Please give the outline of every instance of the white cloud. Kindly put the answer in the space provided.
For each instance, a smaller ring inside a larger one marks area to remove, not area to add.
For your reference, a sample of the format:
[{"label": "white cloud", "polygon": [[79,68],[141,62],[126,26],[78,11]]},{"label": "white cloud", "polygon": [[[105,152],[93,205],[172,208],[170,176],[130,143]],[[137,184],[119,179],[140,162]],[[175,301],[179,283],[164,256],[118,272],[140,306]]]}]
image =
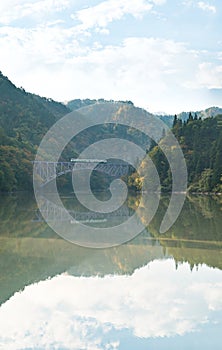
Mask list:
[{"label": "white cloud", "polygon": [[189,264],[180,265],[177,272],[173,260],[152,262],[146,266],[135,271],[132,276],[107,276],[103,278],[95,277],[77,277],[62,275],[46,281],[26,287],[21,293],[17,293],[0,308],[0,344],[7,344],[6,349],[11,350],[17,350],[34,347],[48,349],[61,348],[94,350],[119,349],[119,341],[115,331],[123,331],[127,328],[135,337],[144,338],[183,335],[190,332],[201,330],[201,326],[207,322],[211,322],[214,318],[213,311],[222,311],[222,294],[221,271],[203,266],[199,267],[199,271],[190,272]]},{"label": "white cloud", "polygon": [[[186,45],[174,41],[152,38],[126,38],[121,45],[111,45],[103,46],[98,42],[94,42],[91,47],[83,45],[80,33],[76,28],[62,29],[56,26],[51,26],[28,30],[15,28],[0,28],[0,66],[3,72],[7,75],[16,83],[23,86],[26,90],[59,100],[67,100],[75,98],[98,98],[103,97],[109,99],[133,100],[137,105],[153,111],[163,110],[174,113],[181,110],[181,103],[187,104],[191,107],[191,99],[188,104],[184,97],[187,82],[192,81],[200,62],[196,52],[187,49]],[[191,97],[197,101],[196,95]],[[16,61],[13,53],[16,52]],[[49,82],[44,84],[45,79]]]},{"label": "white cloud", "polygon": [[220,64],[214,64],[211,62],[202,62],[204,63],[200,63],[198,67],[196,72],[195,79],[190,84],[191,87],[198,88],[200,87],[210,89],[218,88],[222,88],[222,65]]},{"label": "white cloud", "polygon": [[109,35],[110,33],[110,31],[106,28],[98,28],[97,26],[96,31],[96,33],[104,34],[105,35]]},{"label": "white cloud", "polygon": [[[160,110],[174,114],[183,110],[198,109],[209,107],[209,102],[206,89],[213,87],[220,87],[221,73],[219,64],[205,58],[201,52],[197,53],[190,49],[189,46],[174,40],[166,40],[169,31],[168,20],[172,14],[170,7],[162,7],[163,13],[166,18],[166,23],[158,23],[152,18],[148,27],[147,21],[140,21],[136,30],[138,37],[129,37],[125,34],[129,26],[118,36],[116,29],[112,31],[115,25],[108,27],[111,22],[124,19],[126,15],[136,18],[141,18],[147,13],[155,14],[155,6],[165,4],[167,0],[98,0],[96,5],[77,11],[82,5],[72,0],[2,0],[0,4],[0,22],[6,25],[0,28],[0,70],[18,85],[23,86],[26,90],[57,99],[61,101],[75,98],[85,98],[130,99],[140,106],[154,112]],[[210,1],[182,0],[187,5],[215,14],[216,8]],[[79,22],[78,24],[70,20],[70,11]],[[195,36],[193,41],[191,37],[190,47],[195,47]],[[124,20],[122,25],[130,26],[130,22]],[[129,30],[133,36],[133,25]],[[206,42],[206,49],[209,41],[209,36]],[[181,29],[185,25],[182,20]],[[157,37],[149,37],[155,33]],[[181,32],[176,30],[178,37]],[[21,21],[12,23],[15,19]],[[201,48],[205,44],[200,43]]]},{"label": "white cloud", "polygon": [[212,12],[214,15],[217,11],[217,10],[215,6],[214,5],[210,5],[209,3],[204,1],[188,0],[184,0],[183,3],[185,6],[192,7],[196,7],[204,11]]},{"label": "white cloud", "polygon": [[0,59],[1,65],[7,58],[11,61],[14,57],[13,52],[18,55],[16,60],[18,65],[18,67],[14,61],[16,68],[28,64],[32,65],[39,64],[40,66],[44,63],[46,65],[52,63],[63,63],[65,59],[74,54],[79,55],[88,50],[83,48],[81,48],[79,43],[76,38],[75,29],[71,28],[67,29],[63,28],[59,28],[56,24],[49,23],[49,25],[33,29],[28,29],[8,27],[4,27],[0,28],[0,38],[1,48]]},{"label": "white cloud", "polygon": [[30,16],[30,17],[35,18],[47,14],[47,15],[51,12],[58,12],[68,7],[71,0],[8,0],[6,1],[0,1],[0,12],[1,14],[0,19],[0,23],[5,24],[5,25],[9,24],[15,20]]},{"label": "white cloud", "polygon": [[154,5],[162,5],[166,0],[149,0],[151,1],[143,0],[108,0],[103,2],[102,2],[95,6],[91,7],[78,11],[73,16],[73,18],[76,18],[81,22],[84,29],[88,29],[94,27],[100,27],[104,28],[110,23],[115,20],[120,20],[124,15],[129,14],[136,18],[141,18],[144,14],[152,9]]},{"label": "white cloud", "polygon": [[212,5],[211,5],[208,3],[201,1],[200,0],[197,4],[199,8],[203,10],[203,11],[207,11],[211,12],[215,14],[216,12],[216,7]]},{"label": "white cloud", "polygon": [[[104,98],[118,100],[132,100],[136,105],[146,108],[151,112],[164,111],[170,113],[179,113],[182,109],[186,110],[209,107],[207,98],[200,89],[216,87],[220,87],[222,81],[220,64],[210,63],[205,59],[204,53],[191,50],[183,43],[157,38],[133,37],[124,39],[119,45],[103,45],[97,40],[87,45],[84,38],[85,32],[80,30],[79,26],[70,28],[62,28],[56,22],[33,29],[6,27],[0,28],[0,69],[16,84],[23,87],[28,91],[63,101],[75,98]],[[95,29],[104,34],[108,34],[107,29],[102,27]]]}]

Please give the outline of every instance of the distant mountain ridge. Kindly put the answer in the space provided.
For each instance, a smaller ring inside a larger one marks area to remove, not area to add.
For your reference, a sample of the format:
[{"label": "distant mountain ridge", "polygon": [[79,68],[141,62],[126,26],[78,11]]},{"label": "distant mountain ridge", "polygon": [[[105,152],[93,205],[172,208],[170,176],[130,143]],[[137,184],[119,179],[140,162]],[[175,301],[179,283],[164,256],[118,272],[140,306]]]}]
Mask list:
[{"label": "distant mountain ridge", "polygon": [[[86,98],[88,99],[75,99],[70,101],[65,104],[67,108],[71,110],[75,110],[95,104],[100,103],[123,103],[128,104],[134,106],[134,103],[131,101],[122,101],[106,100],[102,98],[98,99],[92,99]],[[210,117],[214,117],[218,115],[222,115],[222,108],[214,106],[208,108],[204,110],[198,111],[182,112],[178,114],[177,113],[177,118],[182,120],[184,121],[188,119],[189,117],[190,112],[194,118],[195,114],[198,118],[205,119]],[[162,114],[153,114],[158,117],[167,124],[170,128],[173,124],[174,116],[176,115],[168,114]],[[153,113],[147,112],[151,115]]]},{"label": "distant mountain ridge", "polygon": [[210,107],[204,110],[200,111],[183,112],[179,114],[178,113],[178,118],[183,120],[187,120],[189,116],[189,112],[190,113],[194,116],[195,116],[195,113],[199,119],[200,116],[203,120],[204,119],[211,117],[215,117],[222,114],[222,108],[213,106],[215,107]]},{"label": "distant mountain ridge", "polygon": [[[178,114],[177,113],[177,118],[182,120],[183,121],[189,120],[188,119],[190,114],[190,112],[193,117],[197,116],[197,118],[206,119],[206,118],[215,117],[219,115],[222,115],[222,108],[214,106],[212,107],[210,107],[204,110],[198,111],[182,112]],[[172,126],[173,124],[174,116],[176,115],[157,115],[160,119],[164,121],[167,125]]]},{"label": "distant mountain ridge", "polygon": [[75,99],[67,102],[66,105],[69,109],[73,111],[81,108],[89,106],[94,104],[103,103],[121,103],[128,104],[134,106],[133,102],[131,101],[115,101],[111,99],[112,100],[106,100],[102,98],[98,99],[92,99],[86,98],[88,99]]}]

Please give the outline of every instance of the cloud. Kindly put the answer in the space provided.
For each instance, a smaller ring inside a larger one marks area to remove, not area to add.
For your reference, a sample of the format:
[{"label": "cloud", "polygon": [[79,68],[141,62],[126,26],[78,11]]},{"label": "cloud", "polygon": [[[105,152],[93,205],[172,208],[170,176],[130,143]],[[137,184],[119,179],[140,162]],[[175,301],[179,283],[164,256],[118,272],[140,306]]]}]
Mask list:
[{"label": "cloud", "polygon": [[[103,44],[99,40],[93,41],[92,37],[89,44],[84,32],[77,26],[69,28],[61,27],[59,23],[55,22],[35,28],[22,28],[4,27],[0,28],[0,66],[3,73],[7,75],[16,85],[23,86],[26,90],[62,101],[78,98],[104,98],[118,100],[132,100],[137,105],[145,108],[152,112],[163,111],[177,114],[182,109],[186,110],[209,107],[207,95],[203,94],[202,88],[220,87],[221,75],[220,64],[208,61],[203,53],[189,49],[184,43],[159,38],[131,37],[125,39],[117,45]],[[108,34],[107,29],[100,27],[98,31],[103,30],[103,35]],[[47,80],[47,84],[43,83]]]},{"label": "cloud", "polygon": [[206,11],[211,12],[215,14],[217,11],[216,12],[216,7],[205,2],[201,1],[200,0],[197,4],[198,7],[204,11]]},{"label": "cloud", "polygon": [[0,23],[7,25],[15,20],[23,18],[28,16],[34,18],[43,16],[45,14],[49,15],[50,12],[59,12],[63,10],[69,6],[71,0],[9,0],[0,2],[0,12],[1,14],[0,19]]},{"label": "cloud", "polygon": [[86,51],[83,47],[81,47],[76,37],[74,28],[61,28],[55,23],[50,23],[46,26],[41,26],[37,28],[31,29],[8,27],[4,27],[0,28],[0,42],[2,46],[2,50],[0,54],[0,62],[7,58],[11,61],[13,58],[13,52],[17,53],[17,59],[18,67],[14,61],[14,63],[16,68],[28,64],[34,68],[38,63],[40,68],[43,63],[47,65],[51,63],[63,63],[71,54],[79,55]]},{"label": "cloud", "polygon": [[222,87],[222,66],[219,62],[219,64],[215,64],[211,62],[203,62],[198,65],[195,75],[195,79],[194,79],[187,84],[192,88],[199,89],[197,88],[217,89],[221,89]]},{"label": "cloud", "polygon": [[140,269],[136,270],[132,276],[107,276],[103,278],[95,277],[75,277],[67,275],[62,275],[46,281],[26,287],[24,291],[17,293],[0,308],[0,344],[7,344],[7,349],[11,350],[15,349],[38,348],[50,349],[59,348],[97,350],[109,349],[111,350],[118,349],[120,343],[118,337],[119,331],[129,330],[131,336],[142,338],[182,335],[195,331],[199,331],[204,323],[212,321],[214,311],[222,311],[222,296],[221,271],[203,266],[199,267],[199,271],[190,272],[189,264],[180,265],[177,272],[173,260],[155,261]]},{"label": "cloud", "polygon": [[141,0],[108,0],[103,2],[102,2],[95,6],[84,9],[76,12],[73,16],[73,18],[77,18],[81,22],[82,28],[87,29],[95,27],[100,27],[104,28],[110,23],[115,20],[120,20],[125,15],[129,14],[136,18],[141,18],[144,14],[152,9],[154,5],[162,5],[166,0],[149,0],[151,1]]},{"label": "cloud", "polygon": [[192,7],[196,7],[204,11],[212,12],[214,15],[217,11],[217,10],[215,6],[203,1],[198,1],[198,2],[195,0],[184,0],[183,3],[185,6]]},{"label": "cloud", "polygon": [[[169,31],[169,20],[171,15],[176,16],[177,10],[172,14],[166,0],[96,0],[97,5],[79,10],[82,5],[70,0],[9,0],[0,2],[0,23],[6,26],[0,27],[0,70],[19,86],[23,86],[26,90],[62,101],[77,98],[90,98],[125,99],[134,101],[136,105],[143,107],[152,112],[164,111],[168,113],[177,113],[183,110],[208,108],[210,101],[208,94],[208,89],[221,87],[220,81],[221,77],[220,64],[213,58],[206,59],[203,53],[190,49],[195,46],[195,34],[189,45],[179,41],[183,31],[176,31],[174,40],[166,39],[173,33]],[[213,13],[217,10],[209,1],[186,0],[186,4],[196,8]],[[165,23],[156,22],[155,7],[166,4],[162,9],[167,19]],[[206,36],[206,42],[198,41],[199,47],[214,45],[209,32]],[[148,12],[153,14],[149,24],[147,20],[134,23],[133,18],[143,18]],[[126,27],[119,35],[121,22],[116,25],[112,22],[120,20]],[[192,24],[188,32],[184,31],[183,41],[187,41]],[[75,21],[69,19],[72,11]],[[219,97],[216,104],[221,104]],[[185,25],[182,20],[181,29]]]}]

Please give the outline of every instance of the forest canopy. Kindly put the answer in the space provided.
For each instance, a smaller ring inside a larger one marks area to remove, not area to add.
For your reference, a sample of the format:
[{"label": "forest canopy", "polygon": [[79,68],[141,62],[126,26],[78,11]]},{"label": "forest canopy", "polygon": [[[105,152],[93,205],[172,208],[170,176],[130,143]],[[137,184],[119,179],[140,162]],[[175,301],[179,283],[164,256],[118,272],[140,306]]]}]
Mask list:
[{"label": "forest canopy", "polygon": [[[188,173],[188,190],[192,192],[202,192],[207,193],[211,192],[216,193],[222,192],[222,114],[215,117],[207,118],[203,120],[199,117],[190,113],[188,119],[183,121],[176,116],[175,115],[173,124],[172,131],[177,139],[183,152],[186,162]],[[167,192],[171,190],[172,186],[172,181],[170,167],[168,162],[160,147],[152,142],[148,155],[151,158],[155,165],[159,175],[161,184],[161,190]],[[129,180],[130,184],[139,190],[140,188],[149,181],[149,175],[146,170],[146,157],[139,168],[140,176],[134,173]]]}]

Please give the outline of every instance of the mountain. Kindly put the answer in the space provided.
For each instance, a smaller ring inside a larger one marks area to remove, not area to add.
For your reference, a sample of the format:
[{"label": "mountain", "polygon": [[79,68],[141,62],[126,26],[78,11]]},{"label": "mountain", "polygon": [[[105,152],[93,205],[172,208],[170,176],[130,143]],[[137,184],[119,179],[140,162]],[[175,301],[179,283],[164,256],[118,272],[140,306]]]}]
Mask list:
[{"label": "mountain", "polygon": [[199,118],[205,119],[211,117],[215,117],[222,114],[222,108],[216,107],[212,107],[205,109],[205,110],[193,112],[181,112],[183,113],[178,114],[178,118],[184,121],[188,119],[190,113],[194,116],[196,115],[198,119]]},{"label": "mountain", "polygon": [[[24,89],[16,87],[7,77],[0,73],[0,191],[32,190],[32,161],[34,160],[36,151],[43,137],[52,125],[63,116],[70,112],[83,107],[87,108],[94,104],[98,105],[115,103],[118,112],[122,105],[127,106],[135,114],[139,112],[133,105],[132,101],[107,101],[103,99],[95,100],[86,99],[82,100],[78,99],[71,101],[66,105],[37,95],[26,92]],[[67,160],[78,155],[83,149],[100,139],[114,137],[125,138],[140,145],[145,145],[149,146],[149,139],[144,135],[139,134],[137,130],[132,128],[127,129],[115,123],[115,125],[110,125],[106,124],[93,127],[89,130],[82,132],[66,146],[61,156],[61,160]],[[58,179],[58,183],[63,187],[71,183],[70,178],[65,176]],[[96,174],[93,181],[94,187],[106,183]],[[51,139],[52,147],[56,147],[59,140]],[[93,118],[97,118],[96,114]]]},{"label": "mountain", "polygon": [[96,104],[101,103],[119,103],[128,104],[134,106],[133,102],[129,101],[122,101],[106,100],[102,98],[100,99],[76,99],[69,101],[66,105],[69,109],[73,111],[81,108]]},{"label": "mountain", "polygon": [[34,145],[38,144],[44,134],[55,121],[70,111],[66,106],[50,99],[42,98],[41,97],[27,92],[23,88],[18,88],[6,77],[0,72],[0,128],[3,129],[6,136],[11,137],[16,140],[21,139],[19,140],[27,141]]},{"label": "mountain", "polygon": [[23,88],[18,88],[6,77],[0,71],[0,191],[24,190],[28,190],[32,189],[32,160],[34,160],[36,150],[42,138],[47,131],[57,120],[70,111],[65,105],[27,92]]},{"label": "mountain", "polygon": [[[188,175],[188,191],[198,193],[198,192],[207,193],[222,193],[222,114],[211,118],[200,119],[190,116],[186,122],[182,122],[180,118],[175,118],[172,131],[177,139],[183,152],[187,167]],[[155,144],[149,152],[149,158],[145,158],[141,164],[139,169],[140,177],[135,174],[131,175],[129,183],[134,187],[143,185],[148,186],[150,180],[149,171],[146,165],[147,159],[151,158],[156,168],[160,178],[161,188],[164,191],[169,192],[172,188],[172,176],[168,161],[165,156],[160,147],[166,145],[164,137],[157,146]],[[171,159],[173,159],[173,148],[171,154]]]},{"label": "mountain", "polygon": [[[118,114],[122,113],[127,117],[136,118],[141,113],[146,116],[152,118],[152,114],[142,109],[135,107],[131,101],[118,101],[99,99],[75,99],[65,104],[27,92],[24,89],[16,87],[9,79],[0,72],[0,191],[32,190],[32,162],[39,144],[45,134],[53,124],[63,116],[70,112],[83,108],[82,112],[87,113],[96,120],[101,107],[105,104],[112,106],[115,105],[116,111],[113,124],[105,124],[93,127],[82,132],[65,148],[61,156],[61,160],[67,160],[78,155],[83,150],[91,144],[101,139],[117,137],[129,140],[148,150],[150,146],[150,139],[144,134],[132,127],[126,127],[118,124]],[[215,116],[222,113],[222,109],[216,107],[212,107],[204,111],[196,112],[197,116],[203,119],[209,116]],[[171,127],[175,116],[169,115],[158,117]],[[189,119],[189,113],[182,113],[178,115],[178,120],[182,120]],[[64,177],[59,179],[59,183],[63,186],[70,182]],[[97,175],[94,181],[95,187],[103,182]],[[52,146],[56,147],[58,140],[52,138]],[[157,131],[161,134],[162,130]]]},{"label": "mountain", "polygon": [[[189,117],[190,113],[194,118],[196,116],[199,120],[199,118],[204,119],[211,117],[215,117],[222,114],[222,108],[213,106],[215,107],[210,107],[204,110],[198,111],[182,112],[178,114],[177,113],[177,118],[182,120],[183,121],[187,121]],[[171,127],[173,124],[174,119],[175,115],[158,115],[159,118],[164,121],[167,125]]]}]

